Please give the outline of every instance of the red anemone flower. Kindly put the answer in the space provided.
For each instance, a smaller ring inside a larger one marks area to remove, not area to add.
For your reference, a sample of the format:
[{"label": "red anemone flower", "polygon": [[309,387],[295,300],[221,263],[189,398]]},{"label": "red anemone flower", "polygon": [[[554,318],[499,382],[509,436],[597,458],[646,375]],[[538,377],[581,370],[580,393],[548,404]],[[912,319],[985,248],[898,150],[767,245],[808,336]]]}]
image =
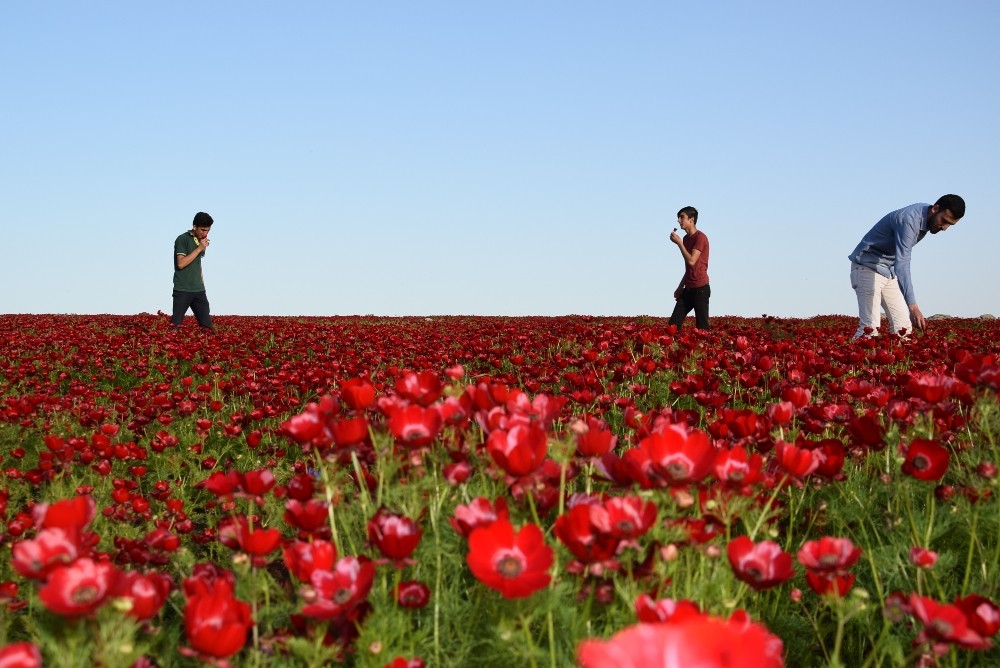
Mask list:
[{"label": "red anemone flower", "polygon": [[345,403],[351,408],[357,410],[365,410],[369,408],[374,404],[376,391],[374,385],[366,379],[362,378],[352,378],[342,382],[340,386],[341,396]]},{"label": "red anemone flower", "polygon": [[600,457],[610,452],[616,447],[617,437],[607,426],[605,422],[588,415],[574,423],[574,430],[577,434],[576,439],[577,453],[584,457]]},{"label": "red anemone flower", "polygon": [[727,556],[734,573],[738,579],[749,584],[755,591],[774,587],[790,579],[794,574],[791,555],[783,551],[777,543],[766,540],[756,544],[747,536],[739,536],[727,544]]},{"label": "red anemone flower", "polygon": [[905,460],[902,465],[902,472],[923,481],[938,481],[943,477],[947,470],[949,464],[950,454],[949,450],[935,441],[926,439],[914,439],[906,449]]},{"label": "red anemone flower", "polygon": [[328,620],[336,618],[349,618],[361,605],[366,599],[371,588],[375,572],[375,564],[365,557],[346,556],[338,561],[332,570],[315,570],[312,574],[311,584],[315,597],[303,607],[302,614],[307,617]]},{"label": "red anemone flower", "polygon": [[697,616],[666,624],[639,624],[628,627],[607,640],[585,640],[578,648],[578,660],[580,668],[679,668],[693,666],[700,668],[781,668],[784,664],[782,657],[783,643],[762,625],[731,620],[727,621],[708,616]]},{"label": "red anemone flower", "polygon": [[336,548],[331,542],[323,540],[315,540],[310,542],[296,541],[285,547],[283,552],[284,562],[290,573],[302,582],[310,582],[312,573],[318,569],[325,570],[331,570],[336,562],[337,554]]},{"label": "red anemone flower", "polygon": [[701,615],[701,611],[696,603],[688,599],[676,600],[667,598],[656,600],[646,594],[638,596],[635,602],[635,611],[639,622],[654,623],[680,621],[689,617],[696,617]]},{"label": "red anemone flower", "polygon": [[821,573],[842,572],[852,567],[859,559],[861,555],[861,549],[857,547],[847,538],[824,536],[817,540],[807,541],[798,552],[797,557],[799,562],[808,570]]},{"label": "red anemone flower", "polygon": [[326,531],[329,527],[328,503],[320,499],[311,498],[303,502],[294,498],[285,503],[284,519],[287,524],[301,532],[307,534],[321,533]]},{"label": "red anemone flower", "polygon": [[982,636],[970,627],[965,612],[955,605],[940,603],[932,599],[911,593],[909,600],[910,608],[914,616],[921,622],[923,629],[916,639],[917,643],[929,642],[933,644],[955,644],[968,649],[987,649],[992,645],[991,641]]},{"label": "red anemone flower", "polygon": [[394,588],[395,600],[399,606],[405,608],[423,608],[428,604],[431,592],[428,586],[422,582],[414,581],[405,581],[400,583]]},{"label": "red anemone flower", "polygon": [[972,594],[967,596],[956,598],[954,604],[965,613],[971,628],[984,637],[992,637],[1000,631],[1000,608],[989,599],[977,594]]},{"label": "red anemone flower", "polygon": [[418,448],[431,444],[441,431],[442,420],[440,412],[432,407],[425,407],[415,403],[392,410],[387,425],[389,430],[397,441],[409,447]]},{"label": "red anemone flower", "polygon": [[678,424],[669,424],[664,427],[662,431],[653,433],[645,438],[635,447],[625,453],[624,458],[637,480],[644,487],[684,486],[702,480],[710,473],[717,451],[711,444],[707,435],[699,430],[690,430]]},{"label": "red anemone flower", "polygon": [[12,563],[16,571],[22,576],[43,581],[54,568],[71,563],[85,552],[80,546],[77,529],[49,528],[39,532],[34,539],[20,541],[12,547]]},{"label": "red anemone flower", "polygon": [[551,579],[549,570],[554,560],[553,550],[545,544],[542,530],[534,524],[527,524],[516,532],[509,520],[502,518],[487,526],[480,527],[473,531],[469,538],[469,550],[467,561],[471,571],[480,582],[497,591],[505,598],[524,598],[547,586]]},{"label": "red anemone flower", "polygon": [[406,516],[390,512],[384,508],[380,508],[367,525],[368,538],[386,558],[398,562],[409,559],[422,538],[422,530],[416,521]]},{"label": "red anemone flower", "polygon": [[484,497],[477,497],[467,505],[458,505],[455,509],[453,517],[448,519],[452,526],[462,537],[467,539],[473,530],[479,527],[488,525],[500,518],[507,519],[509,515],[505,498],[498,498],[494,504]]},{"label": "red anemone flower", "polygon": [[119,574],[112,596],[128,599],[132,604],[127,614],[135,619],[144,620],[150,619],[158,613],[166,601],[174,585],[169,576],[158,572],[142,573],[130,571]]},{"label": "red anemone flower", "polygon": [[573,507],[557,518],[553,527],[553,533],[578,561],[584,564],[597,563],[612,559],[615,555],[619,540],[608,531],[603,531],[591,521],[591,509],[596,506],[581,504]]},{"label": "red anemone flower", "polygon": [[781,469],[791,476],[798,478],[803,478],[816,470],[822,461],[823,456],[821,452],[810,450],[779,441],[774,448],[775,457]]},{"label": "red anemone flower", "polygon": [[89,558],[81,558],[68,565],[58,567],[50,573],[46,582],[38,591],[39,597],[47,609],[62,616],[71,617],[85,616],[97,610],[106,600],[112,591],[120,574],[113,564],[108,562],[97,562]]},{"label": "red anemone flower", "polygon": [[742,445],[731,448],[717,451],[714,462],[714,473],[718,480],[731,488],[744,488],[754,484],[762,478],[763,457],[758,453],[749,453]]},{"label": "red anemone flower", "polygon": [[518,424],[508,430],[497,429],[490,434],[487,443],[487,449],[494,462],[510,475],[519,477],[528,475],[540,467],[548,454],[548,445],[546,431],[536,423]]},{"label": "red anemone flower", "polygon": [[0,649],[0,668],[42,668],[43,664],[41,652],[37,646],[31,642],[17,642],[6,645]]},{"label": "red anemone flower", "polygon": [[247,634],[253,623],[250,604],[234,598],[232,587],[225,579],[215,580],[212,586],[188,598],[184,611],[184,625],[188,642],[195,653],[216,659],[226,659],[240,651],[246,643]]}]

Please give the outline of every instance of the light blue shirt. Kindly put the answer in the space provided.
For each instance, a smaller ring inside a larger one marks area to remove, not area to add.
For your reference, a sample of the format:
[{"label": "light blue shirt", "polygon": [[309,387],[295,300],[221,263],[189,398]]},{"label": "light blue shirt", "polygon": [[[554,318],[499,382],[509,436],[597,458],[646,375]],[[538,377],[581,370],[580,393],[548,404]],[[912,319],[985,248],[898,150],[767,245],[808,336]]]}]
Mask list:
[{"label": "light blue shirt", "polygon": [[871,269],[886,277],[898,279],[899,286],[907,305],[917,304],[910,274],[911,249],[928,233],[928,215],[931,205],[917,203],[889,213],[875,224],[849,256],[851,261]]}]

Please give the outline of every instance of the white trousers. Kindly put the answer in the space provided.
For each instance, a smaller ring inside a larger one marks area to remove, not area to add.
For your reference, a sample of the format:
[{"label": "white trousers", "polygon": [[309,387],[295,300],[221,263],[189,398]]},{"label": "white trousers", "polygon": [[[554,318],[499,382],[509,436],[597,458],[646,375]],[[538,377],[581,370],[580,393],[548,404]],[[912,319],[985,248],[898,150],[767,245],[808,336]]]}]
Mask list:
[{"label": "white trousers", "polygon": [[888,278],[869,268],[853,262],[851,268],[851,284],[857,295],[859,315],[859,324],[853,338],[858,338],[865,335],[865,328],[871,328],[873,335],[878,331],[881,319],[880,308],[885,310],[889,320],[891,332],[909,334],[912,330],[912,325],[907,307],[896,278]]}]

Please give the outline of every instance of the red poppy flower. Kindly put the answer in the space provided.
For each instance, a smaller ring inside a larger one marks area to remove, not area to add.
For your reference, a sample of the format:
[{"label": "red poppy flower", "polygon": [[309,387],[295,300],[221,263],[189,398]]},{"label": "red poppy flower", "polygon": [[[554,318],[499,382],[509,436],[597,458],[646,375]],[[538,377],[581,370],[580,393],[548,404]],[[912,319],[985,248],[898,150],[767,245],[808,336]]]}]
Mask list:
[{"label": "red poppy flower", "polygon": [[794,408],[801,408],[808,404],[811,399],[811,390],[800,386],[791,386],[784,389],[782,396],[783,401],[787,401],[793,404]]},{"label": "red poppy flower", "polygon": [[78,559],[71,564],[58,567],[51,571],[45,584],[39,589],[38,594],[43,604],[51,611],[62,616],[75,617],[87,615],[97,610],[104,603],[115,586],[119,573],[113,564],[108,562],[98,562],[85,557]]},{"label": "red poppy flower", "polygon": [[905,460],[902,465],[902,472],[923,481],[938,481],[943,477],[948,468],[950,456],[949,450],[935,441],[926,439],[914,439],[906,449]]},{"label": "red poppy flower", "polygon": [[344,401],[350,408],[363,411],[369,408],[374,404],[376,391],[374,386],[369,380],[362,378],[354,378],[343,381],[340,385],[341,395]]},{"label": "red poppy flower", "polygon": [[432,407],[426,408],[415,403],[392,410],[387,425],[389,430],[397,441],[413,448],[422,447],[431,444],[440,432],[442,421],[439,411]]},{"label": "red poppy flower", "polygon": [[469,505],[458,505],[449,521],[452,526],[466,540],[473,530],[479,527],[488,525],[500,518],[508,519],[508,511],[506,502],[503,497],[497,499],[495,505],[484,497],[476,497]]},{"label": "red poppy flower", "polygon": [[[279,548],[283,538],[279,530],[262,528],[256,521],[241,514],[228,524],[219,528],[219,541],[233,549],[237,548],[258,561]],[[255,565],[263,565],[263,561]]]},{"label": "red poppy flower", "polygon": [[226,659],[240,651],[246,643],[247,634],[253,623],[250,605],[233,597],[232,587],[226,580],[220,579],[215,581],[211,587],[188,598],[184,611],[184,626],[188,642],[196,653],[216,659]]},{"label": "red poppy flower", "polygon": [[407,659],[404,657],[396,657],[392,662],[385,664],[384,668],[425,668],[426,664],[422,659],[418,658]]},{"label": "red poppy flower", "polygon": [[660,431],[647,436],[635,447],[625,453],[624,458],[637,481],[644,487],[684,486],[702,480],[710,473],[717,451],[711,444],[706,434],[698,430],[689,430],[679,424],[668,424]]},{"label": "red poppy flower", "polygon": [[500,593],[505,598],[525,598],[548,585],[552,577],[548,572],[554,560],[553,550],[545,544],[542,530],[534,524],[527,524],[516,532],[508,519],[502,518],[487,526],[477,528],[470,535],[467,562],[472,572],[479,581]]},{"label": "red poppy flower", "polygon": [[755,590],[767,589],[778,585],[790,579],[794,574],[791,555],[783,551],[777,543],[767,540],[755,544],[748,536],[739,536],[727,544],[727,556],[734,573],[738,579],[748,584]]},{"label": "red poppy flower", "polygon": [[414,581],[405,581],[399,583],[394,590],[396,603],[401,607],[406,608],[423,608],[428,604],[431,592],[428,586],[422,582]]},{"label": "red poppy flower", "polygon": [[628,627],[607,640],[586,640],[579,646],[577,655],[580,668],[679,668],[691,666],[702,668],[780,668],[784,665],[782,657],[783,643],[762,625],[723,620],[707,616],[697,616],[666,624],[639,624]]},{"label": "red poppy flower", "polygon": [[311,582],[315,598],[303,606],[302,614],[307,617],[328,620],[340,617],[349,617],[366,599],[371,588],[375,572],[374,562],[362,557],[347,556],[339,559],[332,570],[316,570],[312,573]]},{"label": "red poppy flower", "polygon": [[790,423],[795,411],[795,405],[789,401],[781,401],[767,406],[766,413],[772,424],[780,426],[786,425]]},{"label": "red poppy flower", "polygon": [[696,617],[701,615],[701,611],[696,603],[687,599],[675,600],[667,598],[656,600],[646,594],[642,594],[635,600],[635,610],[638,621],[646,623],[655,623],[675,621],[680,621],[690,617]]},{"label": "red poppy flower", "polygon": [[911,612],[921,623],[923,628],[916,640],[917,643],[929,642],[934,643],[956,644],[967,649],[987,649],[993,644],[970,627],[964,611],[955,605],[939,603],[932,599],[911,593],[909,600]]},{"label": "red poppy flower", "polygon": [[231,497],[239,491],[240,487],[240,482],[239,473],[233,469],[226,471],[217,471],[213,473],[206,479],[196,484],[195,486],[205,489],[217,497]]},{"label": "red poppy flower", "polygon": [[380,508],[367,525],[368,538],[386,558],[399,562],[410,558],[422,538],[422,530],[417,522],[406,516],[390,512],[384,508]]},{"label": "red poppy flower", "polygon": [[548,454],[548,445],[546,432],[539,424],[517,424],[509,430],[498,429],[491,433],[487,442],[487,449],[494,462],[510,475],[519,477],[528,475],[540,467]]},{"label": "red poppy flower", "polygon": [[41,652],[35,644],[30,642],[17,642],[3,646],[0,650],[0,668],[42,668],[43,664]]},{"label": "red poppy flower", "polygon": [[330,541],[320,540],[316,540],[309,542],[296,541],[285,547],[283,552],[284,562],[290,573],[301,581],[310,583],[312,574],[316,569],[331,570],[336,562],[337,554],[336,548]]}]

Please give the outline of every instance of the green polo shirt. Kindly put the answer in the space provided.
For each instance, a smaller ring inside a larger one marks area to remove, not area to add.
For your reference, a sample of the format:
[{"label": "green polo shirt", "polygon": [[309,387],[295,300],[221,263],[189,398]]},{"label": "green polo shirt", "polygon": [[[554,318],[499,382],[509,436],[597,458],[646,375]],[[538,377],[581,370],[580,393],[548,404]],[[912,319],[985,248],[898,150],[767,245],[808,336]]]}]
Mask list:
[{"label": "green polo shirt", "polygon": [[205,291],[201,262],[205,255],[206,251],[202,251],[192,262],[182,269],[178,268],[178,256],[190,254],[200,242],[189,232],[185,232],[176,238],[174,246],[174,267],[173,286],[175,290],[185,292],[198,292]]}]

